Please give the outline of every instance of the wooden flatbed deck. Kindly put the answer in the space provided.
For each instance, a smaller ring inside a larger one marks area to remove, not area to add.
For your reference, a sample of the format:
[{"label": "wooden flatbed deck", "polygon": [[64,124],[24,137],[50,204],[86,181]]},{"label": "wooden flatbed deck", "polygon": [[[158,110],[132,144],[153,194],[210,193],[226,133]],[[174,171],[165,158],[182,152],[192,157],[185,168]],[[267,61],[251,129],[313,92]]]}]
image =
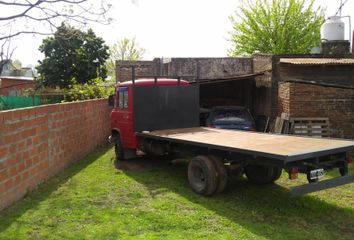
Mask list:
[{"label": "wooden flatbed deck", "polygon": [[224,150],[232,152],[241,153],[287,161],[294,161],[314,157],[350,151],[354,150],[354,141],[322,138],[315,138],[283,135],[269,134],[243,131],[227,130],[203,127],[197,127],[195,128],[187,128],[166,130],[162,130],[147,132],[140,132],[136,134],[143,137],[162,140],[172,142],[188,144],[198,146],[208,147],[212,149]]}]

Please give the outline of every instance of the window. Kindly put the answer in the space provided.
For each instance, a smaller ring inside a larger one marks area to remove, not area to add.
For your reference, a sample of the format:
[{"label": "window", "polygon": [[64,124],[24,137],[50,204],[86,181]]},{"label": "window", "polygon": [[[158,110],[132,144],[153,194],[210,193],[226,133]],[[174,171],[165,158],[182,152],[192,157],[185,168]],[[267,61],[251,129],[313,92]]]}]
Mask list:
[{"label": "window", "polygon": [[123,94],[123,100],[124,104],[123,102],[123,108],[128,108],[128,91],[124,91]]},{"label": "window", "polygon": [[119,95],[118,95],[119,97],[119,101],[118,106],[120,109],[127,108],[128,108],[128,88],[126,87],[120,87],[118,90]]}]

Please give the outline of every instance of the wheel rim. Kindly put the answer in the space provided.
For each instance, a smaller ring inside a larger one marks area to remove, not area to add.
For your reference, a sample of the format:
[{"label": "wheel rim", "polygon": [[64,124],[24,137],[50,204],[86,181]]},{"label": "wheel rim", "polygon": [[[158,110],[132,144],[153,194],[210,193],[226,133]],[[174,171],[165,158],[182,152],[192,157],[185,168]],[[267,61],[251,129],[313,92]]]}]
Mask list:
[{"label": "wheel rim", "polygon": [[196,165],[193,165],[191,171],[192,169],[192,180],[195,187],[195,188],[200,189],[204,189],[206,185],[206,179],[205,174],[203,170],[200,166]]}]

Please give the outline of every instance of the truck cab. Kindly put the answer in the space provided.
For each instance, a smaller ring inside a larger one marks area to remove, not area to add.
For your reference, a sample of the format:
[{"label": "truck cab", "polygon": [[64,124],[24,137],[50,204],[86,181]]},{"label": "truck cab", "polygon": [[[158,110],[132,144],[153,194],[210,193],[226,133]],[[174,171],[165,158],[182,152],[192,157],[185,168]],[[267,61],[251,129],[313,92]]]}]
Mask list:
[{"label": "truck cab", "polygon": [[[136,124],[144,125],[140,121],[136,121],[135,114],[143,115],[142,121],[152,122],[148,120],[154,118],[156,122],[162,120],[162,125],[169,121],[169,116],[163,116],[162,109],[167,106],[170,107],[171,103],[165,101],[177,100],[167,95],[161,93],[163,92],[168,93],[172,91],[161,91],[168,89],[183,89],[189,86],[189,82],[185,80],[161,78],[148,78],[146,79],[139,79],[132,81],[123,82],[116,85],[116,89],[114,97],[114,105],[111,114],[111,136],[114,141],[117,157],[121,159],[134,157],[136,151],[139,147],[140,144],[139,139],[136,135],[136,131],[153,130],[147,126],[136,128]],[[161,95],[166,104],[163,107],[157,96],[157,95]],[[152,92],[152,94],[148,94],[145,96],[135,96],[135,93],[141,93]],[[136,101],[148,103],[134,107],[134,100]],[[149,109],[156,113],[153,115],[149,114]],[[164,126],[156,126],[156,130],[160,128]],[[148,112],[147,115],[143,112]]]}]

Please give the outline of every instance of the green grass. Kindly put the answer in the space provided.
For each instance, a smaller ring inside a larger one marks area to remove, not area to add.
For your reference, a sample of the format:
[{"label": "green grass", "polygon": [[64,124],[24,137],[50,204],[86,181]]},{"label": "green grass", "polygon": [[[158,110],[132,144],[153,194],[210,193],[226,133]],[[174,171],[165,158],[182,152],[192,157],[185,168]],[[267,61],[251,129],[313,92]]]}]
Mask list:
[{"label": "green grass", "polygon": [[286,188],[295,183],[288,181],[285,173],[276,184],[263,187],[251,185],[244,180],[238,181],[232,178],[225,193],[210,197],[199,196],[190,189],[187,179],[185,165],[170,165],[160,160],[156,161],[145,159],[134,162],[135,166],[143,165],[143,168],[132,171],[116,169],[113,164],[113,149],[107,147],[99,150],[74,164],[57,176],[40,185],[38,189],[28,193],[26,197],[0,213],[0,239],[146,239],[322,239],[354,239],[354,184],[344,186],[299,197],[291,197]]}]

